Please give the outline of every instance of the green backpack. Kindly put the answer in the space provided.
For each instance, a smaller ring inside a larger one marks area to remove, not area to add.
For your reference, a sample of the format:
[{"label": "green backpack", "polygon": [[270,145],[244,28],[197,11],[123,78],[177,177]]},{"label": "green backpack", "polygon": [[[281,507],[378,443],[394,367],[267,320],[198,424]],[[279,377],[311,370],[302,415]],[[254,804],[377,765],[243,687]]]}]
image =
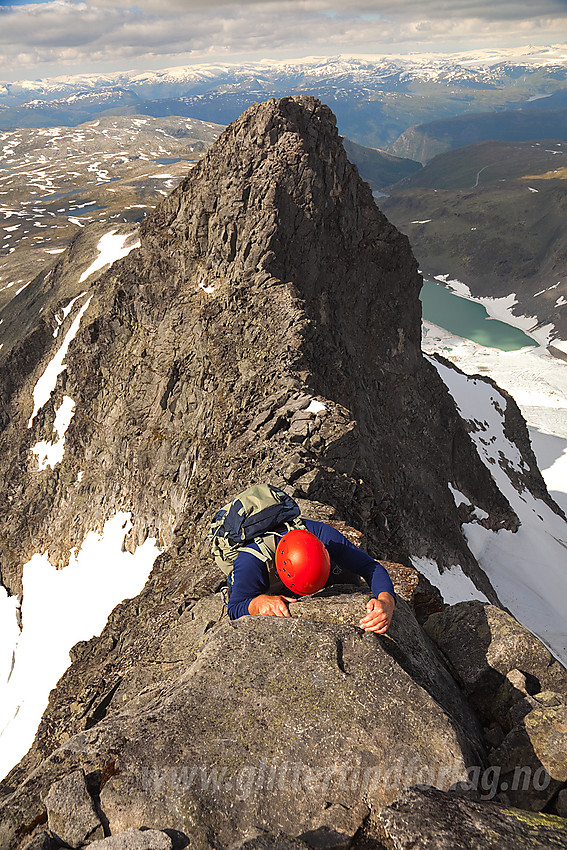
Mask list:
[{"label": "green backpack", "polygon": [[[286,493],[274,486],[267,484],[257,484],[247,489],[221,508],[215,515],[208,534],[211,545],[211,551],[216,563],[227,576],[232,572],[235,559],[241,551],[246,551],[266,562],[274,558],[278,540],[281,534],[295,528],[306,528],[299,518],[300,509],[296,502]],[[253,542],[258,545],[260,552],[246,546]]]}]

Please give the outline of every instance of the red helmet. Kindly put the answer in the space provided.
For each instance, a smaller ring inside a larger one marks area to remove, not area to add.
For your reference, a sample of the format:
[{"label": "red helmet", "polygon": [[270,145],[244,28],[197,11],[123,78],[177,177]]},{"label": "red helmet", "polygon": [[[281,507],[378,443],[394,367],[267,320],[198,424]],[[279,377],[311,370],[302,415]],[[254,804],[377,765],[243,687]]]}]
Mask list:
[{"label": "red helmet", "polygon": [[307,530],[295,529],[286,533],[281,539],[277,547],[275,558],[276,569],[281,580],[287,587],[296,593],[302,595],[312,594],[320,590],[325,584],[330,574],[330,559],[328,551],[322,542],[313,534]]}]

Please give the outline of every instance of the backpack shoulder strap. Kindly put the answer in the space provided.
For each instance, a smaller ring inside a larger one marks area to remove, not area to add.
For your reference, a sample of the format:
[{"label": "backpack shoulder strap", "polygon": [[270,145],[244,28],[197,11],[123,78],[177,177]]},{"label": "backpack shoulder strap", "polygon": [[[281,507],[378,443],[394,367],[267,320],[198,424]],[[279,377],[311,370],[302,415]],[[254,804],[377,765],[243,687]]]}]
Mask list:
[{"label": "backpack shoulder strap", "polygon": [[248,546],[239,547],[238,553],[243,552],[249,553],[265,563],[267,563],[274,560],[277,547],[279,541],[284,534],[293,529],[301,529],[305,530],[305,526],[301,519],[297,518],[282,524],[278,528],[264,534],[255,538],[253,542],[258,546],[258,550]]}]

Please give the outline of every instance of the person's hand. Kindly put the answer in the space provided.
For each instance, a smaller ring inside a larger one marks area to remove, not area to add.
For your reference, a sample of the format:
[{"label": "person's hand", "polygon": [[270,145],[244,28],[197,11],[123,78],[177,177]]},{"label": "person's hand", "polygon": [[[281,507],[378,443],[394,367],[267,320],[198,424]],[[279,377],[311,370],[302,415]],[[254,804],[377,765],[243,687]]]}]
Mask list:
[{"label": "person's hand", "polygon": [[256,614],[286,617],[290,617],[287,603],[297,602],[296,598],[276,595],[261,594],[250,601],[248,608],[248,612],[252,615]]},{"label": "person's hand", "polygon": [[395,601],[393,596],[387,592],[381,592],[377,600],[376,598],[369,600],[366,607],[368,612],[365,617],[360,620],[360,627],[366,631],[373,631],[382,634],[386,632],[390,624],[395,606]]}]

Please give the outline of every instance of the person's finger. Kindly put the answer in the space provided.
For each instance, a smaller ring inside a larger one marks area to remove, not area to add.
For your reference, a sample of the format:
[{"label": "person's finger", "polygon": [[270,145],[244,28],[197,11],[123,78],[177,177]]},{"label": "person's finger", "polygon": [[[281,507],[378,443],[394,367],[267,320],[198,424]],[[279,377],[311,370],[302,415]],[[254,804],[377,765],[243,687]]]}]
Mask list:
[{"label": "person's finger", "polygon": [[296,599],[298,598],[292,597],[283,596],[282,598],[289,602],[295,602],[299,601]]},{"label": "person's finger", "polygon": [[369,622],[378,617],[383,617],[387,616],[385,612],[379,608],[374,611],[370,612],[363,618],[362,617],[361,623]]},{"label": "person's finger", "polygon": [[374,631],[388,628],[388,624],[387,620],[382,622],[378,622],[367,624],[361,628],[365,631]]},{"label": "person's finger", "polygon": [[366,630],[374,630],[378,628],[387,627],[389,623],[388,617],[384,614],[385,615],[378,616],[372,619],[365,623],[361,624],[362,628]]},{"label": "person's finger", "polygon": [[386,622],[385,624],[381,625],[376,625],[369,628],[365,629],[365,631],[371,631],[375,633],[380,634],[386,633],[388,628],[389,628],[389,624]]},{"label": "person's finger", "polygon": [[376,612],[375,614],[367,616],[360,621],[360,625],[365,629],[386,623],[388,622],[388,615],[384,612]]}]

